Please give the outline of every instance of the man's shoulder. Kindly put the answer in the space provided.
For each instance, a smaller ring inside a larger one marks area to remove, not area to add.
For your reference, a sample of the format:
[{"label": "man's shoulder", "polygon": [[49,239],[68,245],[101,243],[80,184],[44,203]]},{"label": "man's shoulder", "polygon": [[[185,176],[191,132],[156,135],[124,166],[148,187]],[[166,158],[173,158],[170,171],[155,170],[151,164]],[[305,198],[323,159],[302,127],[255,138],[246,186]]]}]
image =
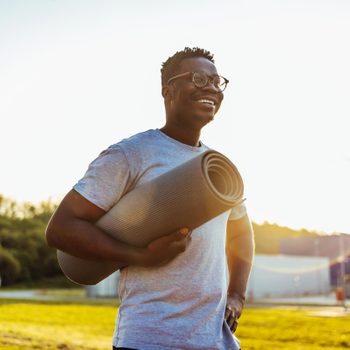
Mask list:
[{"label": "man's shoulder", "polygon": [[147,143],[152,142],[154,142],[157,138],[157,129],[148,129],[150,130],[143,131],[123,139],[120,141],[110,146],[110,148],[114,149],[115,148],[121,148],[124,150],[141,146],[144,147]]}]

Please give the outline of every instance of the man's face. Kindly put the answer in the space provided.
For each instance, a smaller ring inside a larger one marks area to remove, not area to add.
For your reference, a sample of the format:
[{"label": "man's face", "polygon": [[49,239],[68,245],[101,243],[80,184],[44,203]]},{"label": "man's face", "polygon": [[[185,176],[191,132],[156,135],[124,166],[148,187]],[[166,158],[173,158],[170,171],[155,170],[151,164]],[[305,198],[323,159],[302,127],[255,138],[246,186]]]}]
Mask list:
[{"label": "man's face", "polygon": [[[223,93],[216,90],[210,81],[204,88],[199,88],[195,86],[191,79],[191,74],[177,79],[169,83],[171,90],[170,113],[171,121],[199,129],[212,120],[219,109],[223,98]],[[210,77],[217,75],[218,73],[214,64],[204,57],[198,57],[194,58],[188,58],[182,61],[174,75],[189,72],[200,71],[205,73]]]}]

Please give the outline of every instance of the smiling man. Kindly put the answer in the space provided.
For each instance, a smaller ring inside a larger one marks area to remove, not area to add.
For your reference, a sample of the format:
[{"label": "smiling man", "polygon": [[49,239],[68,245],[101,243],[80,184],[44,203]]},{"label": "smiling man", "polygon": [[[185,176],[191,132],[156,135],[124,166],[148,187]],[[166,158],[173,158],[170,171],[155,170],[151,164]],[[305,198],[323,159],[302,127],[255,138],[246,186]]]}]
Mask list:
[{"label": "smiling man", "polygon": [[[223,98],[223,92],[228,82],[228,80],[218,75],[214,63],[206,57],[191,57],[183,59],[178,62],[175,55],[174,63],[171,58],[163,65],[162,76],[163,83],[162,92],[165,101],[166,113],[166,125],[160,130],[169,136],[179,141],[192,146],[198,146],[201,128],[209,122],[213,120],[216,113],[219,109]],[[173,72],[180,73],[170,77]]]},{"label": "smiling man", "polygon": [[128,266],[122,269],[118,287],[121,300],[113,341],[113,349],[164,350],[191,350],[202,349],[234,350],[239,349],[239,342],[233,335],[244,305],[246,286],[252,262],[254,248],[252,227],[243,204],[214,218],[191,232],[184,228],[153,241],[146,248],[134,248],[111,238],[93,224],[119,200],[124,194],[200,154],[209,148],[200,141],[201,129],[213,119],[220,107],[228,80],[218,75],[212,55],[207,51],[197,48],[186,48],[172,56],[164,63],[161,71],[162,79],[162,94],[164,98],[166,117],[165,125],[160,129],[150,130],[140,133],[111,146],[92,162],[84,176],[65,197],[52,218],[47,229],[47,240],[50,245],[71,254],[82,258],[123,262]]}]

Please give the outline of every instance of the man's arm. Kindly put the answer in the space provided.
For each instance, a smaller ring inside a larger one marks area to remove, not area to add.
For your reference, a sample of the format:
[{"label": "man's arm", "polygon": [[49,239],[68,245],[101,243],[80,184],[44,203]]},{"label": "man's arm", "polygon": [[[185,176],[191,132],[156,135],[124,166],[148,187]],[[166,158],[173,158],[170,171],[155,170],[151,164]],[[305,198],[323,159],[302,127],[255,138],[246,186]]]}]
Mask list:
[{"label": "man's arm", "polygon": [[121,242],[113,238],[93,224],[106,212],[86,199],[73,189],[65,197],[51,218],[46,231],[46,239],[49,246],[56,248],[74,256],[91,260],[97,260],[116,261],[130,265],[153,266],[171,259],[186,249],[190,239],[190,235],[187,229],[183,229],[153,241],[146,248],[137,248]]},{"label": "man's arm", "polygon": [[251,223],[249,217],[247,215],[237,220],[229,220],[227,226],[226,250],[229,272],[229,284],[227,294],[227,303],[226,307],[225,318],[232,332],[236,330],[237,326],[237,322],[242,312],[244,304],[247,284],[252,264],[254,253],[254,235]]}]

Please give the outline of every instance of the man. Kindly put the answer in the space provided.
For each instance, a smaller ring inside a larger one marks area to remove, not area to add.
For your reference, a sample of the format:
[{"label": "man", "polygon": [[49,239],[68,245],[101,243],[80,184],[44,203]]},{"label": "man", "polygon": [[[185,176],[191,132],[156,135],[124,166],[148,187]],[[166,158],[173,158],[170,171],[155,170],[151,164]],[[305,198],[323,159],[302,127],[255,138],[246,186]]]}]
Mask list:
[{"label": "man", "polygon": [[[207,150],[207,146],[200,142],[201,129],[213,119],[220,107],[228,80],[218,76],[212,55],[207,51],[197,48],[186,48],[168,59],[162,66],[162,93],[165,105],[166,122],[163,128],[140,133],[111,146],[91,163],[85,175],[65,197],[50,221],[46,232],[48,244],[75,256],[95,260],[105,260],[123,262],[128,266],[122,269],[118,287],[121,300],[113,341],[113,349],[164,350],[227,349],[239,349],[239,343],[233,335],[243,308],[246,287],[253,255],[253,232],[244,205],[222,214],[191,232],[179,222],[179,230],[156,240],[144,248],[136,248],[117,241],[107,235],[93,224],[126,193]],[[229,284],[226,280],[228,264],[229,270]]]}]

